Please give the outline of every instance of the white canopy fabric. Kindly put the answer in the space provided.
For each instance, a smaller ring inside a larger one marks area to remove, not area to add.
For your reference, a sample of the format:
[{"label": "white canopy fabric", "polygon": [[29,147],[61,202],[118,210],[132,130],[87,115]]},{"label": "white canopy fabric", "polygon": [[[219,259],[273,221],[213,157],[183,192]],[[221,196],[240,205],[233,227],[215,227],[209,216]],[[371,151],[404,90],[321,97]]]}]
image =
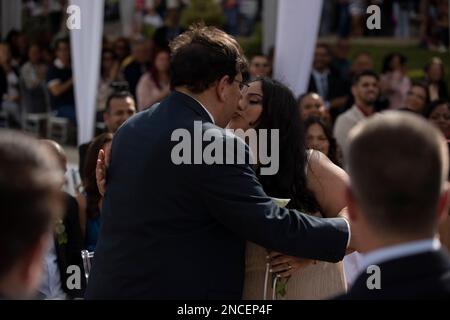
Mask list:
[{"label": "white canopy fabric", "polygon": [[71,43],[72,65],[74,80],[75,97],[78,127],[78,145],[91,141],[94,134],[96,102],[100,69],[104,8],[104,0],[70,0],[70,5],[79,5],[81,22],[79,30],[75,29],[71,29]]},{"label": "white canopy fabric", "polygon": [[17,30],[22,30],[22,0],[13,0],[15,1],[7,0],[0,0],[1,12],[1,39],[4,39],[10,31],[14,29]]},{"label": "white canopy fabric", "polygon": [[319,29],[322,6],[322,0],[280,0],[278,3],[278,10],[275,51],[274,68],[274,78],[289,86],[297,96],[305,92],[307,88],[310,75],[312,62]]}]

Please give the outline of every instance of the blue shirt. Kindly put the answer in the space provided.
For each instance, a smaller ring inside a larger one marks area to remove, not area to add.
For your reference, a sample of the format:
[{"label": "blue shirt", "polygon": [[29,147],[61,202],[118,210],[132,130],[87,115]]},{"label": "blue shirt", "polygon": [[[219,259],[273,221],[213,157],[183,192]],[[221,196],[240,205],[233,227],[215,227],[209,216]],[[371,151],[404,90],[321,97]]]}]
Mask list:
[{"label": "blue shirt", "polygon": [[89,251],[95,251],[96,246],[99,234],[101,221],[100,214],[98,214],[93,218],[88,218],[86,224],[86,236],[85,241],[86,249]]}]

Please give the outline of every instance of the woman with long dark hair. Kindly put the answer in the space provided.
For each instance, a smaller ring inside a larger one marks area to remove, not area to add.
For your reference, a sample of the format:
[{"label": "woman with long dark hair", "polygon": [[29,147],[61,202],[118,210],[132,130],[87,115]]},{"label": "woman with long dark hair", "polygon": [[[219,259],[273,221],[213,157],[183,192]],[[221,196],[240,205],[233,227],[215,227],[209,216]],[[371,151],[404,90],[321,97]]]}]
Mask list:
[{"label": "woman with long dark hair", "polygon": [[305,145],[307,149],[316,150],[321,152],[327,156],[334,164],[339,165],[337,149],[337,144],[335,138],[334,138],[330,129],[324,122],[321,118],[317,117],[308,117],[304,123],[305,141]]},{"label": "woman with long dark hair", "polygon": [[399,53],[391,53],[384,58],[382,73],[380,77],[380,88],[383,95],[388,98],[390,105],[390,109],[399,109],[404,105],[408,91],[411,86],[411,81],[406,74],[407,69],[406,68],[407,58],[403,55]]},{"label": "woman with long dark hair", "polygon": [[141,78],[137,86],[136,93],[138,106],[138,110],[141,111],[152,106],[155,103],[160,101],[170,93],[170,77],[169,73],[170,61],[170,54],[168,49],[157,49],[154,53],[151,61],[149,70]]},{"label": "woman with long dark hair", "polygon": [[[345,207],[345,188],[346,173],[334,164],[322,153],[305,149],[304,132],[299,117],[296,99],[290,90],[282,84],[274,80],[263,78],[250,82],[240,101],[238,110],[234,115],[229,125],[230,129],[279,129],[279,171],[274,175],[261,175],[258,169],[258,178],[267,194],[276,198],[290,199],[288,206],[317,216],[328,217],[336,217]],[[261,299],[267,295],[272,296],[272,288],[267,286],[266,265],[266,255],[270,256],[270,266],[274,275],[278,276],[284,287],[277,290],[279,295],[287,299],[323,299],[344,292],[346,287],[342,263],[333,264],[322,262],[311,262],[273,252],[269,252],[264,248],[249,242],[247,246],[246,261],[246,270],[243,299]]]}]

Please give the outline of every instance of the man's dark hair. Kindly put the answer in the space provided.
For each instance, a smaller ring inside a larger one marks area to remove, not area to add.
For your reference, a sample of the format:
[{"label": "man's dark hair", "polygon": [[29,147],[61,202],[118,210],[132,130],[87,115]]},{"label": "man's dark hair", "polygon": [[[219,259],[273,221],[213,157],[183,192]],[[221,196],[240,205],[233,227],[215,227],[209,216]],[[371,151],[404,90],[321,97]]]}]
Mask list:
[{"label": "man's dark hair", "polygon": [[131,98],[134,102],[134,98],[132,94],[128,91],[117,91],[119,92],[114,92],[108,96],[106,103],[104,112],[108,113],[110,112],[110,108],[111,102],[113,99],[122,99]]},{"label": "man's dark hair", "polygon": [[8,273],[12,267],[33,249],[61,215],[63,210],[63,201],[61,189],[63,176],[57,169],[59,165],[53,155],[36,140],[21,133],[7,130],[0,130],[0,262],[0,279]]},{"label": "man's dark hair", "polygon": [[441,193],[448,174],[448,151],[446,142],[442,134],[424,119],[416,115],[397,111],[389,111],[385,113],[375,115],[365,122],[361,123],[350,132],[348,153],[346,156],[352,192],[368,222],[374,229],[383,234],[408,235],[422,235],[426,232],[430,233],[435,228],[437,221],[436,211]]},{"label": "man's dark hair", "polygon": [[378,81],[379,81],[379,77],[377,73],[374,71],[370,70],[366,70],[360,73],[355,75],[352,80],[352,85],[356,85],[360,80],[361,78],[369,76],[374,78]]},{"label": "man's dark hair", "polygon": [[58,49],[60,45],[61,44],[63,43],[68,45],[70,48],[70,43],[69,38],[60,38],[56,40],[54,46],[54,51],[56,52]]},{"label": "man's dark hair", "polygon": [[332,53],[331,49],[329,45],[325,43],[319,43],[316,45],[316,49],[318,48],[322,48],[326,50],[327,54],[331,56],[332,54]]},{"label": "man's dark hair", "polygon": [[200,93],[206,90],[215,82],[228,74],[230,83],[233,82],[237,74],[245,69],[247,65],[246,60],[241,48],[235,39],[224,32],[214,27],[208,27],[200,25],[193,25],[190,29],[173,40],[170,44],[170,48],[172,53],[171,66],[171,87],[185,86],[194,93]]},{"label": "man's dark hair", "polygon": [[448,102],[442,99],[438,99],[440,100],[436,100],[428,104],[424,112],[424,116],[427,118],[429,118],[432,112],[438,107],[442,105],[445,105],[449,110],[450,108],[450,102]]}]

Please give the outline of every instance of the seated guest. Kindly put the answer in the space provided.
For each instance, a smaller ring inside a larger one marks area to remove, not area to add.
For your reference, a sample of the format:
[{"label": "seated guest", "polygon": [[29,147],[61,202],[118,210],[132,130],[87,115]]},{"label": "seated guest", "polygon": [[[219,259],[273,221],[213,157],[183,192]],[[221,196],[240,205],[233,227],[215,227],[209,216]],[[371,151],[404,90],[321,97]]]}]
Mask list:
[{"label": "seated guest", "polygon": [[[107,132],[111,133],[115,133],[118,128],[129,118],[136,113],[136,106],[135,101],[132,95],[128,92],[123,91],[121,92],[116,92],[112,94],[107,98],[105,110],[103,113],[103,119],[106,126]],[[79,172],[82,179],[84,178],[84,172],[86,153],[89,146],[91,142],[89,142],[79,146]]]},{"label": "seated guest", "polygon": [[379,95],[379,79],[377,74],[372,71],[364,71],[355,77],[352,87],[352,91],[355,101],[353,107],[342,114],[337,119],[334,128],[334,136],[337,140],[338,146],[345,156],[346,147],[348,146],[348,134],[353,127],[366,118],[372,115],[375,111],[375,103]]},{"label": "seated guest", "polygon": [[139,80],[136,91],[138,111],[141,111],[164,99],[170,92],[170,77],[169,73],[170,63],[170,51],[167,49],[157,49],[152,58],[149,69]]},{"label": "seated guest", "polygon": [[46,78],[47,84],[51,99],[52,107],[56,112],[56,116],[69,119],[74,124],[76,124],[76,118],[74,94],[73,82],[71,65],[70,48],[69,39],[59,39],[55,45],[56,58],[53,65],[49,67]]},{"label": "seated guest", "polygon": [[[350,134],[347,158],[350,186],[347,192],[348,210],[355,235],[365,235],[359,239],[358,247],[363,256],[363,270],[347,294],[340,298],[349,299],[423,299],[450,298],[450,259],[446,251],[442,250],[440,240],[436,237],[439,223],[448,213],[448,151],[446,142],[442,134],[435,128],[419,117],[405,113],[389,112],[374,117],[356,127]],[[368,266],[377,266],[374,272]]]},{"label": "seated guest", "polygon": [[63,173],[54,169],[58,167],[57,161],[53,155],[48,153],[37,141],[20,133],[2,130],[0,134],[0,273],[0,299],[20,299],[32,297],[41,280],[43,266],[42,262],[47,251],[55,220],[61,218],[64,208],[61,186],[63,179]]},{"label": "seated guest", "polygon": [[90,251],[95,251],[100,227],[100,212],[102,197],[99,191],[96,180],[96,169],[97,159],[100,149],[105,150],[105,153],[108,157],[113,135],[112,133],[104,133],[95,138],[90,145],[87,151],[84,174],[84,196],[85,200],[83,206],[87,217],[86,224],[85,247]]},{"label": "seated guest", "polygon": [[443,61],[439,58],[435,57],[425,66],[425,83],[428,89],[430,101],[440,100],[449,100],[450,98],[448,90],[448,86],[445,80],[445,71]]},{"label": "seated guest", "polygon": [[331,126],[331,119],[329,114],[325,108],[325,104],[322,98],[316,93],[310,92],[311,93],[306,93],[300,96],[298,100],[299,113],[301,121],[304,121],[310,117],[318,117],[322,119],[327,125]]},{"label": "seated guest", "polygon": [[264,55],[262,54],[256,54],[251,58],[248,69],[248,81],[252,81],[255,80],[260,77],[269,77],[271,72],[271,67],[269,59]]},{"label": "seated guest", "polygon": [[413,84],[407,94],[404,107],[399,109],[403,111],[409,111],[423,116],[425,109],[429,102],[429,97],[427,87],[421,84]]},{"label": "seated guest", "polygon": [[20,76],[23,83],[22,89],[23,99],[22,105],[24,106],[26,111],[32,113],[40,113],[47,112],[47,94],[45,86],[45,76],[47,72],[47,66],[42,61],[42,51],[38,45],[34,44],[28,49],[28,56],[29,60],[24,64],[20,70]]},{"label": "seated guest", "polygon": [[332,57],[331,52],[328,46],[324,44],[318,44],[315,50],[314,56],[313,67],[308,88],[308,92],[317,92],[325,101],[325,105],[329,108],[338,110],[344,106],[346,102],[348,90],[348,86],[344,80],[340,78],[340,74],[332,68],[331,63]]},{"label": "seated guest", "polygon": [[[69,266],[76,265],[82,267],[81,251],[83,247],[79,218],[79,208],[76,199],[65,192],[65,212],[62,218],[58,220],[54,235],[50,241],[50,245],[45,257],[43,280],[38,290],[38,298],[45,299],[57,299],[61,300],[66,299],[81,298],[84,294],[80,283],[80,288],[69,288],[67,282],[69,275],[67,272]],[[66,172],[67,159],[64,151],[60,145],[53,141],[49,140],[42,140],[41,143],[47,152],[54,155],[58,160],[58,164],[57,171]]]},{"label": "seated guest", "polygon": [[389,105],[390,109],[399,109],[404,105],[407,94],[411,86],[411,81],[406,74],[407,69],[406,68],[407,58],[403,55],[399,53],[393,53],[386,56],[384,60],[382,74],[380,77],[380,84],[381,92],[389,101]]},{"label": "seated guest", "polygon": [[438,100],[431,103],[426,110],[424,114],[426,118],[438,128],[439,128],[446,138],[449,139],[450,137],[450,103],[442,100]]},{"label": "seated guest", "polygon": [[305,133],[305,144],[307,149],[316,150],[321,152],[327,156],[334,164],[339,165],[337,147],[336,141],[333,136],[331,131],[324,121],[317,117],[312,116],[305,121],[303,125]]},{"label": "seated guest", "polygon": [[20,128],[21,126],[20,96],[19,75],[16,68],[13,66],[12,62],[11,51],[9,45],[5,43],[0,43],[0,110],[6,111],[9,128]]},{"label": "seated guest", "polygon": [[136,89],[139,81],[142,75],[147,71],[150,55],[150,49],[147,43],[143,41],[136,43],[133,47],[132,56],[132,60],[123,70],[123,76],[127,82],[130,91],[135,98],[136,96]]}]

